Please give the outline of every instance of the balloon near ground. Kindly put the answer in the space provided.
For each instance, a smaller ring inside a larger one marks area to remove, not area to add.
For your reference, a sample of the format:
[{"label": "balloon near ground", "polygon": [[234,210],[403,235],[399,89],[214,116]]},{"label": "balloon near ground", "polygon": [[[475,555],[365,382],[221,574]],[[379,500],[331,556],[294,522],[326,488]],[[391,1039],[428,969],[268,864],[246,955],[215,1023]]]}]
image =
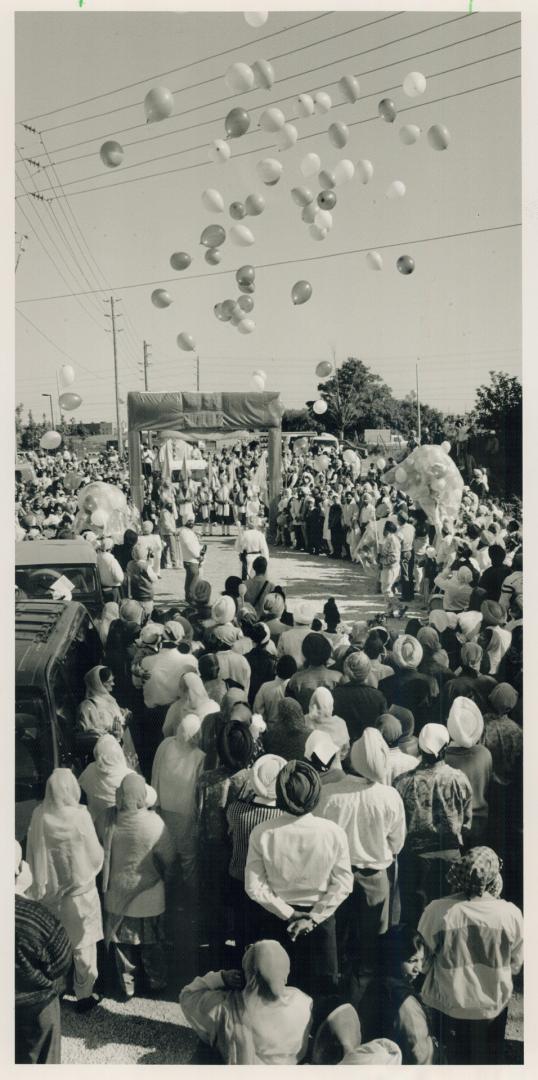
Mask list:
[{"label": "balloon near ground", "polygon": [[123,148],[119,142],[112,140],[104,143],[100,149],[100,157],[104,165],[112,168],[120,165],[124,156],[124,152]]},{"label": "balloon near ground", "polygon": [[255,76],[250,66],[242,62],[236,62],[229,67],[225,77],[225,80],[230,90],[236,93],[242,93],[247,92],[253,88],[255,84]]},{"label": "balloon near ground", "polygon": [[224,212],[224,199],[218,190],[214,189],[205,189],[202,193],[201,199],[204,206],[209,212]]},{"label": "balloon near ground", "polygon": [[189,333],[185,332],[181,332],[177,337],[177,346],[184,351],[194,351],[196,346],[194,339]]},{"label": "balloon near ground", "polygon": [[43,434],[40,440],[40,447],[45,450],[53,450],[58,448],[62,442],[62,437],[59,432],[52,430]]},{"label": "balloon near ground", "polygon": [[366,185],[372,178],[374,174],[374,168],[372,162],[367,159],[362,159],[357,162],[357,173],[362,184]]},{"label": "balloon near ground", "polygon": [[411,72],[405,77],[402,85],[405,94],[412,98],[418,97],[424,93],[426,89],[427,83],[425,76],[419,72]]},{"label": "balloon near ground", "polygon": [[384,469],[386,465],[386,461],[383,457],[379,457],[376,462],[377,467],[380,471]]},{"label": "balloon near ground", "polygon": [[399,135],[401,142],[405,145],[413,145],[419,140],[421,132],[420,126],[413,124],[408,124],[400,128]]},{"label": "balloon near ground", "polygon": [[245,206],[247,214],[251,216],[258,216],[262,214],[265,209],[266,205],[264,197],[261,194],[255,193],[248,196],[245,201]]},{"label": "balloon near ground", "polygon": [[259,161],[256,166],[256,170],[261,180],[267,185],[273,185],[277,183],[281,176],[283,169],[281,162],[273,158],[266,158]]},{"label": "balloon near ground", "polygon": [[308,281],[300,280],[293,285],[291,292],[292,303],[296,306],[306,303],[312,297],[312,286]]},{"label": "balloon near ground", "polygon": [[226,231],[222,226],[214,224],[206,227],[203,231],[200,238],[200,243],[204,246],[210,248],[220,247],[226,242]]},{"label": "balloon near ground", "polygon": [[372,250],[367,253],[366,257],[366,261],[369,268],[376,271],[381,271],[383,268],[383,259],[381,255],[378,251]]},{"label": "balloon near ground", "polygon": [[191,264],[191,256],[185,252],[176,252],[171,255],[170,260],[170,264],[175,271],[182,271],[188,268]]},{"label": "balloon near ground", "polygon": [[412,274],[415,268],[415,262],[413,258],[409,255],[403,255],[398,258],[396,265],[398,270],[401,274],[406,275]]},{"label": "balloon near ground", "polygon": [[172,305],[172,298],[167,290],[160,288],[153,291],[151,295],[151,301],[155,307],[162,309]]},{"label": "balloon near ground", "polygon": [[234,202],[230,204],[229,211],[230,217],[235,220],[241,220],[245,217],[247,212],[244,204],[240,202]]},{"label": "balloon near ground", "polygon": [[283,128],[286,122],[284,113],[279,109],[275,107],[271,107],[263,111],[259,119],[259,127],[264,131],[268,133],[275,133]]},{"label": "balloon near ground", "polygon": [[355,103],[359,99],[360,93],[360,85],[358,80],[353,76],[348,75],[340,78],[339,82],[339,86],[346,100],[351,103]]},{"label": "balloon near ground", "polygon": [[424,445],[414,449],[397,468],[389,470],[384,477],[385,482],[391,483],[395,480],[403,491],[424,511],[433,525],[440,527],[443,519],[453,522],[457,517],[461,503],[463,488],[463,479],[454,462],[439,445]]},{"label": "balloon near ground", "polygon": [[66,387],[72,385],[75,379],[75,373],[74,368],[70,365],[63,365],[60,371],[60,380],[62,385]]},{"label": "balloon near ground", "polygon": [[[77,491],[77,500],[79,509],[75,521],[75,531],[78,535],[95,525],[103,529],[105,535],[110,536],[115,543],[122,543],[125,529],[134,528],[137,532],[141,517],[136,509],[128,506],[126,496],[122,490],[114,485],[100,481],[96,481],[86,485]],[[94,514],[99,514],[97,521],[91,521]]]},{"label": "balloon near ground", "polygon": [[82,398],[76,392],[65,392],[60,395],[59,399],[59,403],[62,410],[68,412],[74,411],[79,408],[82,403]]},{"label": "balloon near ground", "polygon": [[244,12],[243,15],[245,20],[249,26],[255,29],[261,28],[267,21],[269,13],[266,11],[255,11],[251,12]]},{"label": "balloon near ground", "polygon": [[223,140],[215,140],[211,145],[209,149],[209,157],[211,161],[221,164],[225,164],[231,157],[231,149],[227,142]]},{"label": "balloon near ground", "polygon": [[248,130],[250,126],[250,115],[245,109],[238,107],[234,107],[227,115],[225,119],[225,129],[226,133],[229,138],[238,138],[244,135]]},{"label": "balloon near ground", "polygon": [[146,95],[144,101],[144,107],[147,123],[157,122],[167,118],[171,115],[174,107],[174,99],[170,90],[165,87],[159,86],[149,91]]},{"label": "balloon near ground", "polygon": [[397,115],[395,104],[391,99],[385,98],[379,102],[378,108],[378,112],[382,119],[389,123],[393,123]]},{"label": "balloon near ground", "polygon": [[447,149],[451,138],[447,127],[441,124],[436,124],[429,128],[427,135],[428,141],[434,150],[441,151]]},{"label": "balloon near ground", "polygon": [[328,407],[327,402],[323,399],[319,399],[314,402],[312,407],[315,414],[318,415],[322,415],[326,412]]},{"label": "balloon near ground", "polygon": [[441,448],[445,453],[449,454],[451,449],[451,443],[448,441],[443,441],[441,444]]},{"label": "balloon near ground", "polygon": [[316,365],[315,373],[318,378],[325,378],[332,374],[333,366],[331,362],[327,361],[321,361]]},{"label": "balloon near ground", "polygon": [[345,124],[339,121],[330,125],[328,130],[329,138],[333,146],[339,149],[341,149],[346,146],[349,138],[349,130]]},{"label": "balloon near ground", "polygon": [[230,238],[232,242],[240,246],[250,246],[255,242],[255,238],[252,232],[247,226],[240,224],[234,224],[230,230]]},{"label": "balloon near ground", "polygon": [[268,90],[272,88],[275,79],[274,70],[271,64],[265,60],[257,60],[251,65],[255,80],[255,85],[259,88]]},{"label": "balloon near ground", "polygon": [[301,94],[298,99],[298,108],[300,117],[305,118],[312,116],[315,112],[315,104],[311,95],[307,94]]},{"label": "balloon near ground", "polygon": [[97,509],[92,513],[91,518],[91,524],[97,527],[102,528],[106,525],[107,517],[106,512],[101,509]]}]

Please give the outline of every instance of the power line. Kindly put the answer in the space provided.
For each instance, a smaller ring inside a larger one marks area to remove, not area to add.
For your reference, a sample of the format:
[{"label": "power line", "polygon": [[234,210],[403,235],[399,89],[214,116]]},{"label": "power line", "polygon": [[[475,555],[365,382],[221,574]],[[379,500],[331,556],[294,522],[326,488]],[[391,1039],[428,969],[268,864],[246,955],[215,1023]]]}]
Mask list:
[{"label": "power line", "polygon": [[[376,244],[376,250],[380,250],[409,247],[413,245],[469,236],[521,227],[521,222],[500,225],[480,228],[436,236],[400,241],[396,243]],[[279,260],[271,263],[257,264],[256,270],[268,269],[288,265],[311,262],[340,257],[365,253],[372,249],[372,245],[359,249],[350,249],[318,255],[293,259]],[[176,278],[116,286],[116,291],[129,289],[146,288],[169,283],[178,283],[180,279]],[[62,294],[53,296],[21,299],[18,303],[33,303],[66,299],[71,297],[75,294]],[[234,274],[234,268],[227,270],[216,271],[212,274],[195,274],[181,280],[191,281],[203,278]]]},{"label": "power line", "polygon": [[[72,363],[86,372],[92,377],[98,377],[98,373],[92,372],[79,361],[75,361],[72,356],[68,353],[52,339],[25,314],[16,307],[15,309],[16,313],[32,326],[35,331],[42,337],[62,355]],[[32,383],[36,380],[32,378]]]},{"label": "power line", "polygon": [[[190,164],[129,179],[70,192],[71,197],[98,191],[102,191],[132,183],[139,182],[211,165],[209,159]],[[521,78],[520,73],[475,87],[445,95],[428,101],[418,103],[399,109],[399,115],[409,111],[414,111],[418,108],[427,107],[445,101],[483,90]],[[274,143],[259,147],[234,155],[233,161],[251,154],[274,150]],[[375,121],[379,122],[379,115],[377,114],[360,120],[350,122],[347,126],[352,127]],[[315,138],[325,132],[317,132],[298,137],[298,141]],[[84,182],[84,178],[70,182],[77,183]],[[367,96],[379,96],[379,90],[375,93]],[[15,199],[23,197],[16,194]]]}]

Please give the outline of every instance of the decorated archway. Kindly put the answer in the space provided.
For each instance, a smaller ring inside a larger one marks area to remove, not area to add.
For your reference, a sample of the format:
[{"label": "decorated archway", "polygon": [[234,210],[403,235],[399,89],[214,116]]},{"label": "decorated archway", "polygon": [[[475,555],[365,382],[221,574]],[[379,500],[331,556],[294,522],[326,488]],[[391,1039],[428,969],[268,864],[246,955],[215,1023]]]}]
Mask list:
[{"label": "decorated archway", "polygon": [[127,397],[128,411],[128,437],[130,482],[133,501],[138,510],[142,511],[144,490],[141,455],[141,432],[172,430],[181,435],[203,438],[235,431],[268,431],[268,445],[267,479],[270,519],[272,525],[277,500],[282,488],[282,453],[281,422],[283,409],[278,392],[225,393],[187,392],[129,392]]}]

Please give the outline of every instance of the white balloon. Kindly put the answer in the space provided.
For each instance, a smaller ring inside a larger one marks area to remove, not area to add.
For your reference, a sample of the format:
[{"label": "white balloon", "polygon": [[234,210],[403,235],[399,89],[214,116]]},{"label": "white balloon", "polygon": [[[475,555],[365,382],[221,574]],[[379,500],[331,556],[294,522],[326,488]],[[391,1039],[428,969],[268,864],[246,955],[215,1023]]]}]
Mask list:
[{"label": "white balloon", "polygon": [[264,11],[243,12],[245,20],[250,27],[257,29],[261,28],[267,21],[269,13],[270,12]]},{"label": "white balloon", "polygon": [[252,89],[255,83],[255,78],[254,73],[247,63],[238,62],[231,65],[226,73],[225,80],[228,86],[233,92],[240,93],[246,92]]},{"label": "white balloon", "polygon": [[423,74],[419,72],[410,72],[404,79],[403,84],[403,89],[406,95],[412,98],[422,95],[426,91],[427,81]]},{"label": "white balloon", "polygon": [[253,377],[260,377],[265,383],[267,380],[267,375],[265,371],[261,369],[258,369],[253,372]]},{"label": "white balloon", "polygon": [[315,223],[309,226],[309,233],[312,238],[317,241],[321,241],[325,239],[328,235],[329,230]]},{"label": "white balloon", "polygon": [[72,365],[66,364],[62,366],[60,373],[60,379],[62,386],[66,387],[72,385],[75,379],[75,371]]},{"label": "white balloon", "polygon": [[298,103],[299,115],[304,118],[314,115],[315,110],[315,105],[312,96],[308,94],[301,94],[298,99]]},{"label": "white balloon", "polygon": [[277,132],[283,128],[286,122],[284,113],[279,109],[275,107],[271,107],[263,111],[259,119],[259,125],[262,130],[271,133]]},{"label": "white balloon", "polygon": [[396,180],[391,183],[388,187],[386,191],[386,197],[390,199],[399,198],[404,196],[406,192],[406,186],[402,181]]},{"label": "white balloon", "polygon": [[234,224],[229,230],[230,239],[239,246],[251,246],[255,241],[254,235],[246,225],[240,224]]},{"label": "white balloon", "polygon": [[350,159],[343,159],[338,162],[333,171],[333,175],[336,181],[337,186],[338,186],[353,179],[355,172],[355,167],[353,163]]},{"label": "white balloon", "polygon": [[399,129],[399,135],[401,142],[405,145],[412,145],[416,143],[420,137],[421,131],[420,126],[413,124],[408,124]]},{"label": "white balloon", "polygon": [[321,167],[321,161],[319,156],[315,153],[311,152],[306,155],[302,160],[300,164],[300,170],[303,176],[306,178],[310,177],[318,173]]},{"label": "white balloon", "polygon": [[204,206],[208,211],[218,213],[224,211],[224,199],[218,190],[214,189],[205,189],[202,193],[201,199]]},{"label": "white balloon", "polygon": [[255,84],[257,87],[269,90],[273,86],[275,77],[273,68],[269,61],[263,60],[256,60],[252,65],[252,70],[255,80]]},{"label": "white balloon", "polygon": [[237,328],[241,334],[248,334],[253,332],[255,328],[255,323],[253,319],[245,318],[239,324]]},{"label": "white balloon", "polygon": [[280,150],[285,150],[294,146],[298,139],[298,132],[296,127],[290,123],[285,123],[283,128],[277,133],[277,144]]},{"label": "white balloon", "polygon": [[357,170],[359,178],[363,184],[367,184],[371,179],[374,173],[374,168],[371,162],[367,159],[362,159],[357,162]]},{"label": "white balloon", "polygon": [[315,216],[314,221],[317,226],[328,231],[332,228],[333,222],[333,218],[331,213],[329,210],[317,209]]},{"label": "white balloon", "polygon": [[319,91],[314,96],[314,101],[316,109],[319,113],[325,113],[329,112],[332,106],[332,101],[330,95],[323,91]]},{"label": "white balloon", "polygon": [[360,85],[358,80],[353,76],[343,76],[339,81],[339,85],[347,101],[353,103],[357,101],[360,95]]},{"label": "white balloon", "polygon": [[263,182],[269,185],[276,184],[282,174],[283,168],[282,163],[276,159],[270,158],[266,158],[259,161],[256,166],[257,172]]},{"label": "white balloon", "polygon": [[209,157],[211,161],[222,164],[226,163],[231,156],[231,149],[228,143],[223,140],[215,140],[211,145],[209,149]]},{"label": "white balloon", "polygon": [[326,412],[328,407],[327,402],[323,399],[319,399],[313,403],[313,410],[317,415],[321,415]]},{"label": "white balloon", "polygon": [[253,389],[259,392],[263,392],[265,388],[265,379],[255,372],[252,377],[252,385]]},{"label": "white balloon", "polygon": [[301,217],[304,222],[308,224],[313,224],[315,219],[316,214],[318,209],[317,205],[315,201],[314,201],[307,205],[303,208]]},{"label": "white balloon", "polygon": [[383,266],[383,259],[380,253],[374,250],[367,252],[366,261],[370,269],[377,271],[382,270]]}]

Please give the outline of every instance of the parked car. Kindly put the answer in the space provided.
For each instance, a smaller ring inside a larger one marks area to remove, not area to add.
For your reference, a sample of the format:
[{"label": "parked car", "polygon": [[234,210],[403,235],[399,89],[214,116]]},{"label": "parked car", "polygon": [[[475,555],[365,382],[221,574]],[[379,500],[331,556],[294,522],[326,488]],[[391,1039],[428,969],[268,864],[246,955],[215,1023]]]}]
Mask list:
[{"label": "parked car", "polygon": [[18,541],[15,547],[16,586],[24,599],[50,599],[50,587],[63,575],[74,585],[72,599],[84,603],[91,615],[97,618],[101,615],[104,601],[102,586],[97,566],[97,559],[95,551],[91,544],[81,539],[73,540],[55,540]]},{"label": "parked car", "polygon": [[85,694],[84,675],[94,666],[102,662],[102,648],[98,633],[88,612],[83,604],[74,601],[67,604],[48,600],[23,600],[15,604],[15,761],[16,835],[21,843],[26,834],[33,809],[43,799],[47,778],[56,766],[72,767],[77,774],[85,763],[85,749],[76,729],[77,708]]}]

